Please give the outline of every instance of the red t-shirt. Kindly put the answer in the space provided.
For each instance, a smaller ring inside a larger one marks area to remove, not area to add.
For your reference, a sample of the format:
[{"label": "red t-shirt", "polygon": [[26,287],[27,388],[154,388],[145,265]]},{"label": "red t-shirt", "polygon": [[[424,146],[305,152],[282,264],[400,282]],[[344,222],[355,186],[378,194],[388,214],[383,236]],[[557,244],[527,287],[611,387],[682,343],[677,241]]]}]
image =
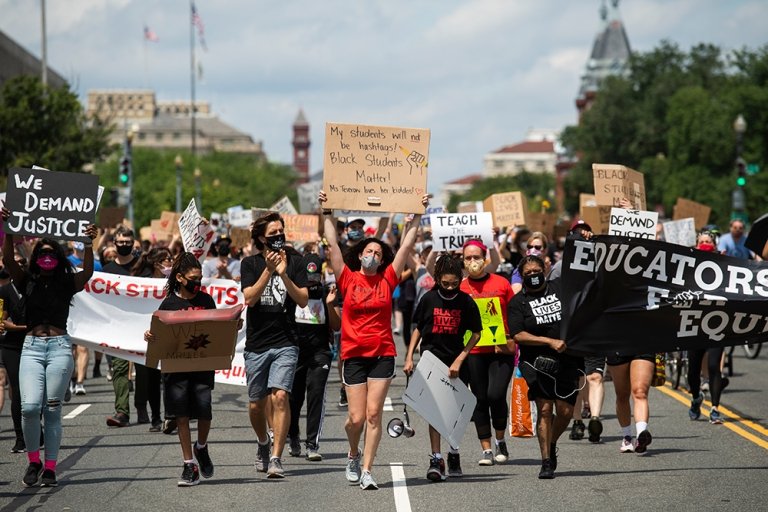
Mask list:
[{"label": "red t-shirt", "polygon": [[343,299],[343,306],[341,332],[341,360],[357,357],[379,357],[396,356],[396,350],[391,327],[393,292],[399,281],[391,265],[382,272],[370,277],[344,266],[337,283]]},{"label": "red t-shirt", "polygon": [[[508,325],[507,318],[507,307],[514,294],[509,281],[503,277],[496,274],[487,274],[482,279],[474,279],[467,277],[462,280],[460,287],[461,290],[467,293],[473,298],[481,298],[498,297],[500,304],[505,327]],[[480,347],[476,346],[469,354],[481,354],[494,353],[495,349],[493,346],[486,346]]]}]

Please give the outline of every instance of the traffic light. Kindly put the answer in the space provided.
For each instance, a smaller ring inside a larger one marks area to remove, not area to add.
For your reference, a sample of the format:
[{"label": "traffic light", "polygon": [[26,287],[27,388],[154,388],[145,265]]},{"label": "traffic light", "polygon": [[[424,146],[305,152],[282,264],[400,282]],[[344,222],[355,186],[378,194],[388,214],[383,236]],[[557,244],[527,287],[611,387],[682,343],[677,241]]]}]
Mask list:
[{"label": "traffic light", "polygon": [[131,165],[130,159],[125,155],[120,161],[119,176],[119,180],[122,185],[127,186],[129,182]]}]

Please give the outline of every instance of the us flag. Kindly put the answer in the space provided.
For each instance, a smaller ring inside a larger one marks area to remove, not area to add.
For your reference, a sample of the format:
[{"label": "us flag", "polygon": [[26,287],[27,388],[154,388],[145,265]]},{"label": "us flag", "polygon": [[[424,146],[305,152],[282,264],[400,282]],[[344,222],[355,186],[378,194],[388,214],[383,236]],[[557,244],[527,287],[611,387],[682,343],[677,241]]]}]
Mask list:
[{"label": "us flag", "polygon": [[148,26],[144,26],[144,39],[151,42],[157,42],[160,40],[159,39],[156,33],[149,28]]},{"label": "us flag", "polygon": [[192,24],[197,28],[198,32],[198,36],[200,41],[201,46],[205,51],[207,48],[205,43],[204,34],[204,25],[202,19],[199,14],[194,3],[191,3],[191,16]]}]

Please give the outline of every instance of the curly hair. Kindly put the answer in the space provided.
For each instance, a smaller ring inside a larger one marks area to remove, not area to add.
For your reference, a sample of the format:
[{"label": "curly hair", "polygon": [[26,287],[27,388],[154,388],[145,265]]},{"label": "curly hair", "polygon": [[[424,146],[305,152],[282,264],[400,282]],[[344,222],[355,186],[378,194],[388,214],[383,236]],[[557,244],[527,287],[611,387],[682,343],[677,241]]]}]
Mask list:
[{"label": "curly hair", "polygon": [[345,263],[352,271],[359,271],[361,267],[360,257],[368,245],[372,243],[378,243],[382,250],[382,260],[377,270],[377,273],[382,273],[388,265],[392,263],[394,259],[394,253],[391,247],[384,242],[376,238],[371,237],[362,240],[348,250],[345,254]]},{"label": "curly hair", "polygon": [[165,289],[167,295],[180,289],[181,283],[175,278],[179,274],[183,275],[191,269],[203,269],[197,258],[191,252],[183,252],[173,262],[171,273],[169,274]]},{"label": "curly hair", "polygon": [[517,267],[518,272],[522,277],[524,266],[531,263],[535,263],[540,267],[542,271],[545,271],[546,267],[545,261],[541,257],[533,255],[525,255],[520,261]]},{"label": "curly hair", "polygon": [[435,264],[434,276],[435,286],[437,286],[437,284],[444,275],[454,275],[461,281],[463,268],[462,260],[457,259],[446,253],[440,256],[437,260]]}]

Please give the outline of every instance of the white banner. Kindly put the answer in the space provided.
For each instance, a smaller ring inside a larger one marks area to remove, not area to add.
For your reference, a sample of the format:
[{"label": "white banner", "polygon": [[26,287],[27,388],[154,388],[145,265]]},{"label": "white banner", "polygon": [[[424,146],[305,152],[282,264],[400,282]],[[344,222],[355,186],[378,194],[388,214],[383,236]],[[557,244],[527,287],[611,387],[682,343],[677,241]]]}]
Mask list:
[{"label": "white banner", "polygon": [[[69,316],[68,331],[74,342],[105,353],[141,364],[145,363],[146,345],[143,334],[150,326],[152,314],[158,309],[165,295],[165,279],[142,278],[96,272],[83,291],[75,295]],[[212,296],[218,307],[228,307],[244,303],[239,283],[230,280],[216,279],[203,279],[203,289]],[[245,325],[238,334],[235,356],[230,370],[216,370],[216,382],[246,386],[243,355],[245,340]],[[242,315],[245,322],[245,308]]]},{"label": "white banner", "polygon": [[665,241],[671,243],[692,247],[696,245],[696,234],[695,221],[693,217],[689,217],[684,219],[666,222],[662,223]]},{"label": "white banner", "polygon": [[613,207],[611,211],[609,229],[609,235],[615,235],[656,240],[656,226],[658,222],[658,212],[654,212],[639,210],[631,210]]},{"label": "white banner", "polygon": [[432,229],[433,250],[440,251],[452,251],[461,249],[464,243],[470,239],[480,239],[488,248],[493,247],[492,214],[488,212],[481,212],[477,213],[439,213],[430,215],[430,221]]}]

